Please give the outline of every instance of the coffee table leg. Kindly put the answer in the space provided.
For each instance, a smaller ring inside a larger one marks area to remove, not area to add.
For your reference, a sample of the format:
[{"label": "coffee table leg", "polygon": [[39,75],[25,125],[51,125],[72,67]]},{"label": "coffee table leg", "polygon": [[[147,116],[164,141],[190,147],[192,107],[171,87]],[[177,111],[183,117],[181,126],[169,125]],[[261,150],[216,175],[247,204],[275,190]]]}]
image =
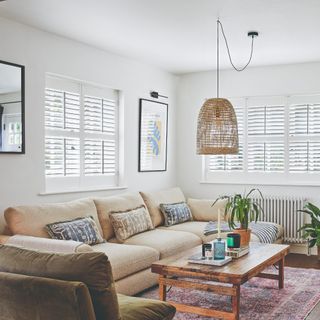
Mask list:
[{"label": "coffee table leg", "polygon": [[166,286],[163,281],[166,276],[160,275],[159,278],[159,299],[162,301],[166,301]]},{"label": "coffee table leg", "polygon": [[232,310],[235,317],[234,319],[237,320],[239,320],[240,306],[240,285],[233,285],[233,286],[236,290],[236,295],[234,296],[232,296]]},{"label": "coffee table leg", "polygon": [[279,267],[279,289],[283,289],[284,287],[284,259],[283,257],[280,261],[279,259],[279,265],[278,263]]}]

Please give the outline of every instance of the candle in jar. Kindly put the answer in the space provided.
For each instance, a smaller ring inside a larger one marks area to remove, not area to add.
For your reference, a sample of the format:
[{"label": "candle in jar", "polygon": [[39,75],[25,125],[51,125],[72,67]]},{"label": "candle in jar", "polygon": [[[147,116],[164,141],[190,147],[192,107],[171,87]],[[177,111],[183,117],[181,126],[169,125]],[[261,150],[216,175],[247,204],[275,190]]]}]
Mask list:
[{"label": "candle in jar", "polygon": [[218,238],[221,238],[221,213],[219,208],[218,210],[218,226],[217,224],[218,232]]}]

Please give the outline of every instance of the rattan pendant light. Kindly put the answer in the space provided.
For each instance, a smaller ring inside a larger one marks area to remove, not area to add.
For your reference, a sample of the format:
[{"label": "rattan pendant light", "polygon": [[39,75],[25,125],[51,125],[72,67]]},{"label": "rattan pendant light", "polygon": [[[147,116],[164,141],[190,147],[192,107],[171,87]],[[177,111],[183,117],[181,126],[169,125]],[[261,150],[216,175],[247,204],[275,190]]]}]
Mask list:
[{"label": "rattan pendant light", "polygon": [[219,98],[220,72],[219,68],[220,61],[219,52],[220,54],[219,40],[220,26],[226,45],[230,61],[231,64],[236,71],[243,71],[248,66],[251,61],[253,53],[253,39],[259,34],[256,32],[249,32],[248,35],[252,37],[251,52],[249,60],[243,68],[236,68],[232,61],[230,52],[226,37],[220,20],[218,18],[217,23],[217,97],[206,100],[201,109],[198,117],[197,130],[197,154],[203,155],[232,154],[237,154],[239,148],[237,119],[234,109],[230,101],[224,98]]}]

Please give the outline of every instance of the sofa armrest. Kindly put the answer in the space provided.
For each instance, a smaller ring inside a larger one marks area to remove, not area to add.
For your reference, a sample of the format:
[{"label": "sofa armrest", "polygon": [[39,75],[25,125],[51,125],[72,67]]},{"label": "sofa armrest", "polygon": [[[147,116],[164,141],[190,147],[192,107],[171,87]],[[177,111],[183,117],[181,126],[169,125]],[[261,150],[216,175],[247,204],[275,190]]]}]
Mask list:
[{"label": "sofa armrest", "polygon": [[42,251],[56,253],[74,253],[87,252],[91,252],[94,250],[88,245],[83,243],[70,240],[61,240],[51,239],[36,237],[20,235],[16,235],[9,237],[4,244],[37,251]]},{"label": "sofa armrest", "polygon": [[0,235],[0,244],[4,245],[9,240],[10,236],[4,235]]},{"label": "sofa armrest", "polygon": [[60,280],[0,272],[0,318],[8,320],[25,319],[39,319],[54,320],[58,319],[73,320],[94,320],[96,319],[89,291],[86,285],[81,282],[62,281]]}]

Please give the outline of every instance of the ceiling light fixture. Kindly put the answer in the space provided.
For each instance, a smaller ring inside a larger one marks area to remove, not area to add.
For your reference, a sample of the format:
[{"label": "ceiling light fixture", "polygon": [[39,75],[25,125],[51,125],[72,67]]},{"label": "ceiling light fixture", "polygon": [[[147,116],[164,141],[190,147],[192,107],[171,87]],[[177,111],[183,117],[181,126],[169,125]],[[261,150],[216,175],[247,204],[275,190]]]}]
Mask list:
[{"label": "ceiling light fixture", "polygon": [[217,87],[217,97],[206,100],[201,109],[198,117],[197,132],[197,154],[203,155],[228,154],[237,154],[239,149],[238,142],[238,131],[236,114],[230,101],[224,98],[219,98],[220,82],[220,44],[219,40],[220,28],[225,42],[230,63],[235,70],[239,72],[245,70],[252,60],[254,43],[254,39],[258,36],[258,32],[254,31],[248,32],[248,36],[252,38],[251,45],[251,52],[248,62],[241,68],[236,67],[232,60],[229,47],[222,24],[218,18],[217,23]]}]

